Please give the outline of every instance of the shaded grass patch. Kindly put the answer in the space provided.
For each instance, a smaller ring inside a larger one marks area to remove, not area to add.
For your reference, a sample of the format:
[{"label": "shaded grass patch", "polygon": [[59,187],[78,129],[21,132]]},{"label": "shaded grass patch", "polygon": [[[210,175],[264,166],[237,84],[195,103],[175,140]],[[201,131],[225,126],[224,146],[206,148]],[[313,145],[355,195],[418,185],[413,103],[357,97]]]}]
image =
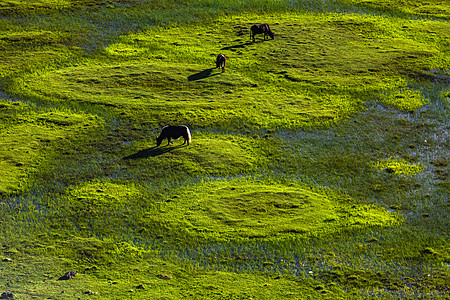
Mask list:
[{"label": "shaded grass patch", "polygon": [[[40,167],[50,160],[53,156],[57,154],[60,143],[66,143],[68,139],[76,138],[88,133],[89,131],[102,126],[103,122],[98,118],[92,115],[58,111],[38,111],[27,105],[18,103],[1,101],[2,109],[5,113],[2,118],[8,119],[0,129],[0,167],[0,192],[3,196],[24,191],[29,187],[30,181],[34,174],[38,172]],[[12,111],[8,108],[13,108]]]}]

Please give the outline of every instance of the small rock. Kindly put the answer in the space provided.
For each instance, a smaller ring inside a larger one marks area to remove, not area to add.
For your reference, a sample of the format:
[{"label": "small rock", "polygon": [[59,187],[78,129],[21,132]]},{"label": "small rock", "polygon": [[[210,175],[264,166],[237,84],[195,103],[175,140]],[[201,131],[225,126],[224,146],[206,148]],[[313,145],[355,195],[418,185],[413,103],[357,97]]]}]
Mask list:
[{"label": "small rock", "polygon": [[139,285],[135,288],[140,289],[144,289],[144,285],[142,284]]},{"label": "small rock", "polygon": [[13,261],[9,258],[5,258],[1,261],[6,262],[10,262]]},{"label": "small rock", "polygon": [[60,280],[67,280],[72,278],[76,276],[77,272],[75,271],[68,271],[70,272],[66,272],[63,276],[58,279]]},{"label": "small rock", "polygon": [[0,299],[10,299],[14,298],[15,295],[13,293],[9,292],[4,292],[0,295]]},{"label": "small rock", "polygon": [[170,275],[158,274],[157,277],[164,279],[169,279],[172,277]]}]

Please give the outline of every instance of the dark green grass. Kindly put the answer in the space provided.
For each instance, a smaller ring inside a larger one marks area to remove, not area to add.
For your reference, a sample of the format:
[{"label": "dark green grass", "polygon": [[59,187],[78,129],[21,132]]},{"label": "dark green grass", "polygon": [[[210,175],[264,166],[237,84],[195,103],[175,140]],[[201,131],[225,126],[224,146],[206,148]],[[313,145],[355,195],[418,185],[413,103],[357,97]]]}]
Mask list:
[{"label": "dark green grass", "polygon": [[[409,3],[400,7],[381,1],[360,6],[340,3],[251,1],[164,2],[152,1],[29,2],[18,6],[2,1],[4,17],[0,22],[0,80],[2,89],[15,96],[2,95],[1,107],[0,248],[1,267],[0,291],[13,291],[18,298],[183,299],[248,299],[445,298],[448,294],[448,186],[449,23],[428,18]],[[161,126],[170,122],[184,123],[192,127],[193,141],[189,148],[176,141],[174,145],[155,147],[155,138]],[[269,22],[276,35],[275,40],[250,42],[248,27],[259,22]],[[225,74],[212,69],[216,54],[223,52],[229,57]],[[79,272],[73,280],[58,280],[69,269]],[[446,19],[439,11],[428,17]]]},{"label": "dark green grass", "polygon": [[11,194],[23,192],[29,188],[34,174],[48,161],[52,159],[52,157],[60,155],[58,152],[58,145],[68,144],[92,130],[98,130],[103,126],[103,122],[95,116],[55,110],[37,110],[28,105],[17,102],[12,102],[2,101],[0,105],[2,125],[0,136],[1,142],[0,151],[1,155],[0,182],[0,193],[4,196]]}]

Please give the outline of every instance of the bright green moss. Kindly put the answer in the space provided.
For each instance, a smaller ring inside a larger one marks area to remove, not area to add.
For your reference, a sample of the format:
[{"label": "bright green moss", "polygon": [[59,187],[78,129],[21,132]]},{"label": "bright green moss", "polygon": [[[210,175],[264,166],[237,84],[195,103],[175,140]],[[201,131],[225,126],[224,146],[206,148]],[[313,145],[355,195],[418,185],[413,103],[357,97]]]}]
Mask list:
[{"label": "bright green moss", "polygon": [[381,96],[381,100],[386,104],[391,105],[401,110],[406,111],[414,111],[422,106],[428,102],[425,99],[420,93],[421,92],[408,89],[404,89],[397,92],[392,92]]},{"label": "bright green moss", "polygon": [[393,159],[392,158],[385,161],[382,161],[376,162],[374,166],[379,170],[382,171],[386,170],[384,171],[398,175],[400,174],[408,176],[412,176],[418,173],[423,171],[424,169],[422,165],[411,164],[403,160]]},{"label": "bright green moss", "polygon": [[66,192],[65,198],[68,202],[74,211],[80,212],[83,211],[88,211],[101,213],[106,211],[122,209],[131,203],[137,201],[142,196],[142,192],[138,188],[133,185],[128,185],[109,182],[99,182],[95,181],[93,182],[86,183],[80,186],[69,188]]}]

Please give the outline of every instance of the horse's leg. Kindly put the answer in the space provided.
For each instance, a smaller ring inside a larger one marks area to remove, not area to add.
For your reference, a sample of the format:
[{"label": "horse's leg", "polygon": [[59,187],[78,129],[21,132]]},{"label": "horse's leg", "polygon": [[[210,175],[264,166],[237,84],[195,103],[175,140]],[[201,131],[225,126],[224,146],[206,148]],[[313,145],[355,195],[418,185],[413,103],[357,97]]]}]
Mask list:
[{"label": "horse's leg", "polygon": [[172,138],[168,137],[168,144],[167,144],[168,146],[171,142],[171,139]]}]

